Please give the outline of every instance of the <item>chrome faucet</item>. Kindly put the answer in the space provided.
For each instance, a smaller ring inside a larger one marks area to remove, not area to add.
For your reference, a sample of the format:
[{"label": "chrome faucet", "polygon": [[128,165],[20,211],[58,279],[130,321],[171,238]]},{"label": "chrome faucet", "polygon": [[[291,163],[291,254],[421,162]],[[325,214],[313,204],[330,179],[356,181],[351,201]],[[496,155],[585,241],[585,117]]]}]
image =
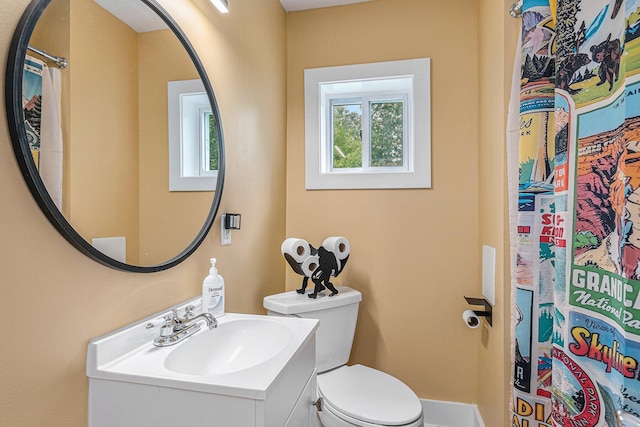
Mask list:
[{"label": "chrome faucet", "polygon": [[181,319],[177,314],[177,310],[173,310],[171,314],[165,317],[165,324],[161,327],[160,336],[154,339],[153,344],[158,347],[170,346],[178,343],[202,329],[196,322],[201,319],[204,319],[209,329],[213,329],[217,327],[218,323],[216,318],[209,313],[201,313],[191,318],[192,313],[187,310],[186,317]]}]

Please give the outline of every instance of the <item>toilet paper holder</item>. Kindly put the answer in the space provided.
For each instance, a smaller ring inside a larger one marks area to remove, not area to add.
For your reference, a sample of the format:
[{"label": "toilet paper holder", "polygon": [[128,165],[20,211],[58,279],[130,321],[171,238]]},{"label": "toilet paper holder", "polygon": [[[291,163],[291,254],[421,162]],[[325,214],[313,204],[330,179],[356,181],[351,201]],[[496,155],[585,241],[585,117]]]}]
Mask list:
[{"label": "toilet paper holder", "polygon": [[476,315],[480,317],[485,317],[489,325],[492,326],[492,305],[486,299],[482,298],[477,298],[464,296],[464,297],[468,304],[473,305],[480,305],[484,307],[484,311],[478,310],[473,310]]}]

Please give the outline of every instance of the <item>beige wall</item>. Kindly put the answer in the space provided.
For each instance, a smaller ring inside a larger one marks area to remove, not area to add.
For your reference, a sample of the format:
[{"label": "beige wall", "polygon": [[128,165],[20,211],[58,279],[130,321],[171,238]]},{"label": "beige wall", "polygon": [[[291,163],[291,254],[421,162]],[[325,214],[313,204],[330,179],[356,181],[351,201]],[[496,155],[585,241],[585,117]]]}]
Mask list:
[{"label": "beige wall", "polygon": [[[243,213],[243,230],[234,233],[232,246],[219,247],[219,221],[201,247],[184,263],[168,271],[145,275],[120,272],[102,266],[85,257],[67,243],[48,222],[29,194],[12,152],[3,101],[0,107],[0,188],[3,198],[0,208],[0,324],[5,326],[0,353],[0,426],[86,426],[87,380],[85,374],[86,346],[90,339],[199,294],[203,277],[208,273],[208,257],[218,256],[220,270],[227,283],[227,302],[229,311],[262,313],[262,297],[283,290],[284,272],[279,247],[285,232],[285,162],[286,26],[285,15],[277,0],[233,2],[231,14],[222,17],[206,0],[194,0],[193,6],[188,2],[172,2],[178,21],[187,29],[207,68],[220,102],[229,156],[226,185],[221,209]],[[0,67],[3,81],[11,37],[28,0],[3,1],[0,11]],[[3,84],[0,93],[5,97]]]},{"label": "beige wall", "polygon": [[91,0],[71,1],[69,24],[71,33],[69,67],[62,72],[69,75],[70,126],[68,130],[66,176],[69,187],[65,195],[68,205],[67,219],[90,243],[92,238],[122,236],[127,237],[129,262],[137,263],[138,243],[138,99],[137,62],[138,52],[137,33]]},{"label": "beige wall", "polygon": [[139,152],[139,176],[140,202],[139,207],[140,265],[152,265],[171,259],[183,250],[197,235],[210,209],[214,192],[170,192],[168,188],[169,184],[168,157],[168,102],[167,85],[169,81],[187,80],[199,78],[197,71],[185,50],[170,30],[163,30],[143,33],[138,35],[139,47],[139,121],[140,125]]},{"label": "beige wall", "polygon": [[[479,267],[477,85],[478,59],[475,36],[478,30],[476,3],[463,0],[378,0],[374,2],[288,14],[288,101],[287,172],[287,236],[304,238],[318,246],[329,235],[345,235],[352,246],[350,262],[334,283],[348,285],[364,293],[351,361],[379,368],[403,380],[422,398],[466,402],[476,402],[478,333],[465,327],[460,317],[465,307],[464,295],[478,295],[480,283]],[[405,59],[431,57],[432,188],[417,190],[372,190],[304,191],[304,115],[303,72],[305,68]],[[287,289],[299,287],[300,277],[288,271]]]}]

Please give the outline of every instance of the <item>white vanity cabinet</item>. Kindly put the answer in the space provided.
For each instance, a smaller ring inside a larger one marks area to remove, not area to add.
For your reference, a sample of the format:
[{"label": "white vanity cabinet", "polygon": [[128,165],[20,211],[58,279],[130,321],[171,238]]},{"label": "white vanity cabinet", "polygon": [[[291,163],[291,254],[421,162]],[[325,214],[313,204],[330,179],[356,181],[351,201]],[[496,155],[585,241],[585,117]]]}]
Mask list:
[{"label": "white vanity cabinet", "polygon": [[306,427],[319,427],[319,422],[315,406],[312,405],[317,399],[317,378],[315,370],[307,384],[300,395],[284,427],[297,427],[301,426]]},{"label": "white vanity cabinet", "polygon": [[[276,356],[256,366],[236,372],[212,375],[178,374],[167,369],[164,362],[172,348],[157,348],[146,342],[141,345],[139,336],[146,321],[132,327],[128,337],[127,328],[90,342],[87,360],[87,374],[89,378],[89,427],[131,426],[176,427],[203,426],[224,427],[316,427],[318,422],[313,403],[316,399],[315,336],[316,324],[286,322],[291,331],[291,343]],[[221,319],[218,327],[223,328],[226,322],[234,321],[234,316],[248,316],[228,314]],[[266,316],[251,316],[252,319],[263,317],[265,321],[272,321]],[[309,319],[289,319],[295,322]]]},{"label": "white vanity cabinet", "polygon": [[316,374],[314,369],[307,370],[305,360],[294,361],[292,368],[283,371],[283,377],[276,381],[267,391],[264,399],[231,396],[149,385],[97,379],[89,379],[89,427],[145,427],[189,427],[194,426],[223,427],[315,427],[316,417],[314,404],[316,392]]}]

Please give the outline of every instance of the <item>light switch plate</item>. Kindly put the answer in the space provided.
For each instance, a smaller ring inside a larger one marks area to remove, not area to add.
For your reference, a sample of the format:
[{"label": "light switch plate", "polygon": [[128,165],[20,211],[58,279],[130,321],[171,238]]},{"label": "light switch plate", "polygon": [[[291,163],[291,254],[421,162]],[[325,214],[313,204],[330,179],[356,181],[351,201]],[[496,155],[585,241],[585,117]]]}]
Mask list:
[{"label": "light switch plate", "polygon": [[226,215],[224,213],[221,217],[220,221],[221,227],[221,246],[230,245],[231,243],[231,230],[224,227]]},{"label": "light switch plate", "polygon": [[495,305],[495,279],[496,257],[496,249],[489,246],[483,245],[482,250],[482,292],[484,297],[493,305]]}]

